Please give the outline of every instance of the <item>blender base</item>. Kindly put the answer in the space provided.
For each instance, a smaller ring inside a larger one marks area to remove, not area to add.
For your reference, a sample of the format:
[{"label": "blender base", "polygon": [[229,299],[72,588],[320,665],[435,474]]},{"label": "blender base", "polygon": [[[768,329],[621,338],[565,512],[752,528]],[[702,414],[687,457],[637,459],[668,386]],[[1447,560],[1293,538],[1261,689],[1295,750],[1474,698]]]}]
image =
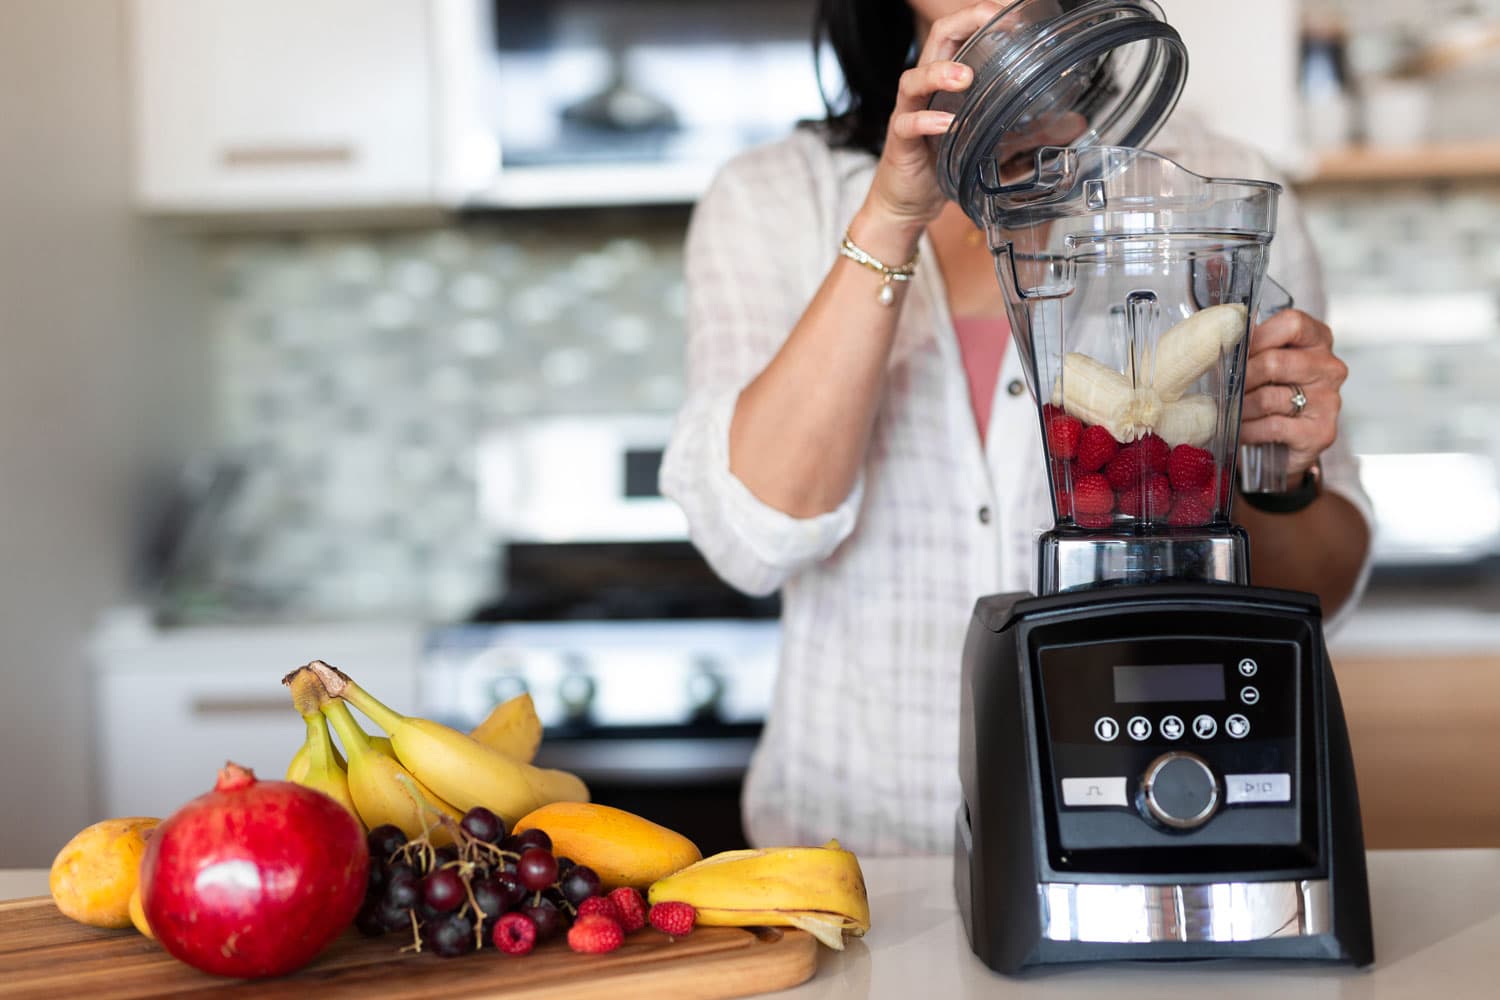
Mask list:
[{"label": "blender base", "polygon": [[1249,538],[1242,527],[1233,525],[1208,528],[1153,529],[1150,533],[1109,535],[1083,529],[1060,527],[1042,534],[1039,547],[1038,592],[1043,595],[1118,585],[1138,585],[1171,582],[1211,582],[1249,584]]}]

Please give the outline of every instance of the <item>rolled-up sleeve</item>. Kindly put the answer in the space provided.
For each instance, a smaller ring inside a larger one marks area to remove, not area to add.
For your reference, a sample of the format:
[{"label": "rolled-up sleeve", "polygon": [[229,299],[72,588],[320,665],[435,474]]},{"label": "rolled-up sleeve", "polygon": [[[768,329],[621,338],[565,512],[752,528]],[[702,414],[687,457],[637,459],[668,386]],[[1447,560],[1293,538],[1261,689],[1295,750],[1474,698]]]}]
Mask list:
[{"label": "rolled-up sleeve", "polygon": [[685,512],[693,542],[716,572],[731,585],[752,595],[774,592],[796,571],[831,554],[853,531],[863,492],[862,474],[845,500],[832,511],[812,517],[796,518],[760,500],[730,469],[729,429],[741,391],[763,370],[783,344],[829,267],[827,252],[820,259],[813,248],[826,225],[826,211],[819,211],[819,177],[810,157],[810,140],[804,137],[744,155],[727,165],[695,208],[687,238],[685,260],[688,297],[687,391],[662,462],[659,488]]}]

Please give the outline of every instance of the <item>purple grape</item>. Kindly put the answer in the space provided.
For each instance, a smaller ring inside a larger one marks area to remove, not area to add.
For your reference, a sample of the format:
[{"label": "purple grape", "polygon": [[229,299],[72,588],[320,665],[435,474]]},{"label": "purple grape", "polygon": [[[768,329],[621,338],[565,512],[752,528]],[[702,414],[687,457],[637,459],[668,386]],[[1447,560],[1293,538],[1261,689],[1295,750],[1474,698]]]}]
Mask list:
[{"label": "purple grape", "polygon": [[560,888],[564,897],[576,907],[585,899],[599,894],[601,887],[601,879],[589,866],[575,865],[560,877]]},{"label": "purple grape", "polygon": [[558,856],[556,860],[558,865],[559,877],[566,875],[576,864],[574,860],[565,856]]},{"label": "purple grape", "polygon": [[549,901],[545,899],[537,903],[529,903],[522,906],[519,912],[528,917],[537,925],[537,943],[550,939],[565,930],[567,921],[565,914]]},{"label": "purple grape", "polygon": [[539,892],[556,882],[558,872],[556,860],[549,851],[539,848],[531,848],[522,853],[518,861],[518,875],[522,884],[528,889]]},{"label": "purple grape", "polygon": [[506,839],[506,848],[516,853],[521,853],[530,848],[538,848],[550,851],[552,847],[551,837],[544,831],[538,828],[532,828],[512,835]]},{"label": "purple grape", "polygon": [[362,935],[369,937],[379,937],[386,933],[387,929],[381,919],[378,905],[367,904],[359,910],[354,922],[357,929]]},{"label": "purple grape", "polygon": [[465,814],[460,824],[463,830],[480,841],[493,844],[498,843],[506,836],[505,823],[493,811],[481,806],[476,806]]},{"label": "purple grape", "polygon": [[447,868],[440,868],[426,877],[422,884],[423,901],[438,913],[446,913],[455,910],[465,902],[467,897],[463,880],[455,869]]},{"label": "purple grape", "polygon": [[458,957],[474,949],[476,945],[473,922],[468,918],[457,914],[450,914],[423,927],[422,936],[432,950],[441,957]]},{"label": "purple grape", "polygon": [[371,858],[377,858],[383,861],[389,858],[407,842],[405,834],[397,827],[391,824],[385,824],[373,828],[367,836],[367,842]]},{"label": "purple grape", "polygon": [[509,895],[493,876],[476,879],[472,882],[470,888],[475,902],[488,921],[492,922],[509,909],[507,902]]},{"label": "purple grape", "polygon": [[527,895],[527,891],[515,872],[500,872],[493,876],[493,881],[503,894],[504,906],[507,911],[518,907]]},{"label": "purple grape", "polygon": [[384,891],[385,899],[395,906],[404,910],[414,906],[422,896],[422,883],[416,874],[407,867],[390,873]]},{"label": "purple grape", "polygon": [[410,918],[408,909],[394,903],[388,898],[379,903],[375,909],[376,917],[381,925],[388,931],[410,930]]}]

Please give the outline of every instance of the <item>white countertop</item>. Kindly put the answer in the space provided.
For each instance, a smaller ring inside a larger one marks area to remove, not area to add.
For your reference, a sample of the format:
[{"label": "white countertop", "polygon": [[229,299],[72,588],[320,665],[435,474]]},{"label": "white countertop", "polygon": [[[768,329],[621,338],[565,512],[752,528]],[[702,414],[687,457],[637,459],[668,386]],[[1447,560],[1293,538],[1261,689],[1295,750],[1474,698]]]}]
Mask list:
[{"label": "white countertop", "polygon": [[[1368,855],[1377,960],[1373,969],[1362,971],[1340,966],[1234,962],[1149,965],[1112,964],[1049,970],[1012,980],[990,972],[970,953],[953,900],[949,858],[866,859],[863,863],[872,909],[872,931],[840,954],[822,948],[817,975],[805,985],[778,995],[793,1000],[866,997],[932,1000],[977,997],[1104,998],[1108,1000],[1161,1000],[1212,997],[1216,1000],[1280,998],[1336,998],[1340,1000],[1489,1000],[1500,995],[1500,850],[1447,850],[1439,851],[1376,851]],[[0,871],[0,899],[46,893],[47,873],[43,870]]]}]

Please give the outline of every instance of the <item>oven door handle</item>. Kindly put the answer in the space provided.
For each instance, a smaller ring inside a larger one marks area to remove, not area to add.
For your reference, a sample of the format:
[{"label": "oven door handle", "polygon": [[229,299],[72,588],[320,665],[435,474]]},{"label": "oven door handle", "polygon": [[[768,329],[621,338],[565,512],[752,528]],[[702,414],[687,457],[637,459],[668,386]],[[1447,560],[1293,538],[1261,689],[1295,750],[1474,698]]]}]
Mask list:
[{"label": "oven door handle", "polygon": [[679,739],[655,737],[651,738],[610,738],[561,740],[542,744],[535,763],[539,766],[571,771],[586,782],[633,787],[656,787],[737,781],[743,779],[757,741],[752,737]]}]

